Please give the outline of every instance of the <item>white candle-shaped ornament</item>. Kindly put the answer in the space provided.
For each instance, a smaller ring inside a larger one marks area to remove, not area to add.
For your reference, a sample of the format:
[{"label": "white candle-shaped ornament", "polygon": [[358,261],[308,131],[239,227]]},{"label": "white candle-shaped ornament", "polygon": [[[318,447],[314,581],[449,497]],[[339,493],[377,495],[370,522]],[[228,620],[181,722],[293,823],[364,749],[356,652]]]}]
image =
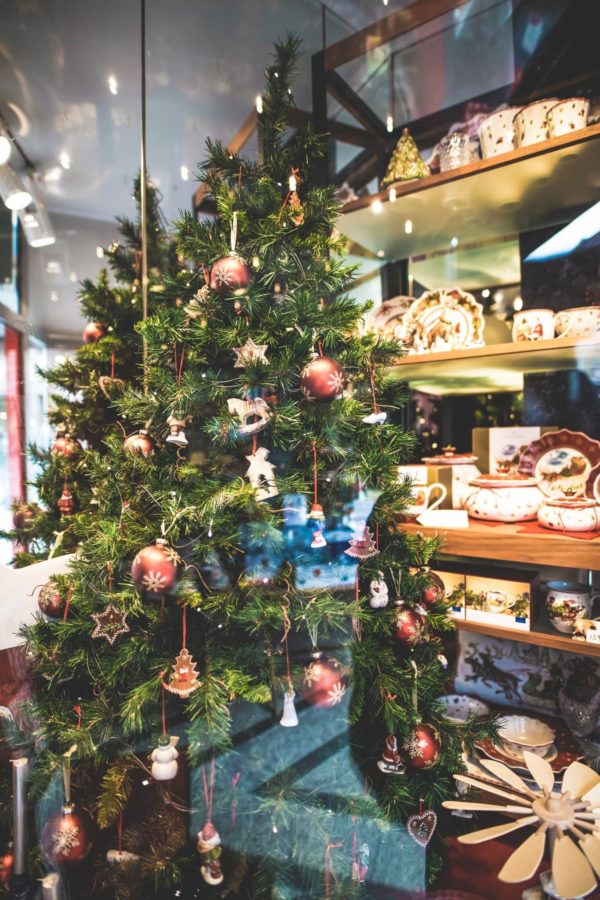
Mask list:
[{"label": "white candle-shaped ornament", "polygon": [[42,886],[42,894],[43,900],[60,900],[60,876],[56,873],[50,873],[43,878],[41,882]]},{"label": "white candle-shaped ornament", "polygon": [[25,757],[20,759],[12,760],[13,770],[13,846],[14,861],[13,870],[15,875],[25,874],[26,868],[27,840],[26,833],[27,821],[26,812],[25,783],[28,761]]}]

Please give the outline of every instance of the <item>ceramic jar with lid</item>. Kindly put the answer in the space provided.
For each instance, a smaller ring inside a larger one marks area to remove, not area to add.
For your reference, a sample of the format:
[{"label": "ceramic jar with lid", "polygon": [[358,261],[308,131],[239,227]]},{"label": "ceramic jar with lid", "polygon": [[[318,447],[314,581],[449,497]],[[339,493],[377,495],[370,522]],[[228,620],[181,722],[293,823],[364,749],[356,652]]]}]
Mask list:
[{"label": "ceramic jar with lid", "polygon": [[537,516],[539,522],[543,527],[557,531],[566,532],[590,532],[600,530],[600,506],[595,500],[583,498],[558,498],[546,500],[539,510]]},{"label": "ceramic jar with lid", "polygon": [[469,489],[463,500],[463,508],[467,510],[470,517],[483,520],[510,523],[535,520],[539,509],[544,503],[544,496],[534,478],[510,474],[484,474],[469,481]]}]

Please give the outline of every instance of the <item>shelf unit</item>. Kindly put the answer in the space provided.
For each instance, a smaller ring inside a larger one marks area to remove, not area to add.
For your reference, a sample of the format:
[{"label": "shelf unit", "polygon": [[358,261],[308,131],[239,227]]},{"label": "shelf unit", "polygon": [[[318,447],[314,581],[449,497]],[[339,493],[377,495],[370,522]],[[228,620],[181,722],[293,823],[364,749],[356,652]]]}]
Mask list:
[{"label": "shelf unit", "polygon": [[[465,166],[418,180],[394,185],[396,199],[391,203],[388,190],[349,202],[343,208],[337,227],[348,239],[384,259],[403,259],[450,248],[451,239],[456,238],[458,245],[496,239],[565,221],[572,210],[600,199],[600,124],[576,132],[471,163]],[[406,219],[413,224],[409,234],[405,230]]]},{"label": "shelf unit", "polygon": [[470,518],[468,528],[445,530],[422,526],[414,522],[403,523],[398,527],[409,534],[421,533],[427,536],[438,536],[443,539],[443,554],[478,559],[487,559],[559,567],[586,569],[600,569],[600,537],[591,540],[575,538],[567,535],[550,531],[546,534],[524,532],[524,523],[508,524],[487,524]]},{"label": "shelf unit", "polygon": [[405,380],[415,389],[440,395],[449,394],[470,394],[488,391],[519,391],[523,389],[523,375],[528,374],[573,369],[589,371],[595,368],[600,371],[600,336],[577,338],[558,338],[533,342],[506,343],[454,351],[408,355],[399,360],[392,370],[398,379]]},{"label": "shelf unit", "polygon": [[463,621],[454,621],[457,629],[463,631],[484,634],[490,637],[510,640],[588,656],[600,657],[600,645],[590,643],[580,640],[574,640],[570,637],[559,633],[555,631],[552,633],[535,629],[531,631],[513,631],[487,624]]}]

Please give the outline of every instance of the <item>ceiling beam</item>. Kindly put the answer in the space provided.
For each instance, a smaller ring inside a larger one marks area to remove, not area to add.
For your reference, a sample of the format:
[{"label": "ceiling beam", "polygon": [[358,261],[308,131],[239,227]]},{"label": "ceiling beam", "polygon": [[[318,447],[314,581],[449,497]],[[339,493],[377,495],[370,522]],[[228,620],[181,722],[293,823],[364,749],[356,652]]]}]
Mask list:
[{"label": "ceiling beam", "polygon": [[413,3],[366,27],[352,35],[333,44],[324,50],[324,66],[326,71],[330,72],[342,65],[370,51],[463,5],[467,0],[417,0]]},{"label": "ceiling beam", "polygon": [[[336,140],[348,144],[365,148],[375,149],[378,145],[378,141],[366,130],[335,120],[329,119],[327,122],[327,134]],[[288,118],[288,122],[292,127],[299,128],[309,124],[313,124],[313,118],[312,113],[293,107],[289,109]]]},{"label": "ceiling beam", "polygon": [[[238,154],[255,132],[258,126],[257,113],[254,107],[227,146],[230,153],[234,156]],[[194,212],[198,210],[208,192],[208,187],[204,184],[200,184],[195,193],[193,199],[193,206]]]},{"label": "ceiling beam", "polygon": [[327,90],[334,98],[345,109],[371,134],[381,149],[386,149],[389,139],[384,124],[368,105],[337,72],[329,72],[326,77]]}]

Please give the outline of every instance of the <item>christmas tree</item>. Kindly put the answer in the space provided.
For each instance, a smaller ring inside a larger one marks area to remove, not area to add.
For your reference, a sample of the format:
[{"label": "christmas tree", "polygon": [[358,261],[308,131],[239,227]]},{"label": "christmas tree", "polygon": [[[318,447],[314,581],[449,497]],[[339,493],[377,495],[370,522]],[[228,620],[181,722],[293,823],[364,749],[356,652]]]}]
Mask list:
[{"label": "christmas tree", "polygon": [[422,178],[430,174],[429,167],[422,157],[413,138],[406,127],[404,128],[389,162],[385,176],[382,180],[382,186],[396,182],[413,180]]},{"label": "christmas tree", "polygon": [[[33,445],[28,449],[34,470],[31,481],[41,504],[16,501],[14,508],[14,531],[4,536],[16,542],[15,565],[22,566],[54,554],[71,550],[76,546],[84,517],[95,516],[96,504],[86,468],[86,449],[101,450],[108,434],[122,433],[112,401],[123,389],[125,383],[138,383],[141,377],[142,343],[134,328],[141,317],[141,238],[139,221],[140,183],[139,177],[133,188],[138,210],[138,224],[122,216],[117,219],[120,240],[104,250],[114,283],[104,267],[95,282],[87,279],[81,283],[78,299],[82,314],[90,321],[83,333],[84,343],[70,358],[40,373],[53,389],[49,419],[56,428],[56,435],[50,449]],[[168,273],[176,264],[174,247],[167,234],[161,215],[157,190],[150,184],[147,191],[148,251],[151,305],[155,303],[161,274]]]},{"label": "christmas tree", "polygon": [[[333,231],[339,208],[331,188],[311,185],[310,172],[324,145],[310,128],[290,137],[286,130],[299,45],[292,36],[277,43],[259,115],[260,162],[232,154],[221,142],[209,141],[200,174],[216,203],[217,219],[200,222],[185,214],[179,222],[178,247],[189,268],[163,280],[162,302],[139,328],[148,345],[144,385],[126,386],[114,402],[121,417],[153,435],[153,453],[125,453],[121,435],[108,435],[106,454],[91,451],[89,465],[98,503],[69,574],[54,585],[68,605],[60,620],[42,619],[26,629],[28,649],[41,685],[33,704],[39,747],[31,798],[43,796],[41,846],[46,858],[70,877],[72,896],[116,897],[207,896],[207,885],[223,885],[218,894],[269,897],[352,896],[368,876],[369,856],[393,829],[394,855],[379,853],[380,871],[396,866],[399,886],[418,882],[425,856],[403,827],[422,802],[434,809],[453,792],[452,774],[462,769],[462,750],[487,733],[486,727],[446,723],[437,699],[447,687],[440,635],[452,627],[428,566],[437,542],[403,535],[397,525],[411,486],[398,480],[397,466],[410,452],[414,439],[394,422],[404,391],[386,372],[400,347],[357,328],[369,305],[359,307],[349,295],[354,274]],[[431,875],[440,863],[431,852]]]}]

